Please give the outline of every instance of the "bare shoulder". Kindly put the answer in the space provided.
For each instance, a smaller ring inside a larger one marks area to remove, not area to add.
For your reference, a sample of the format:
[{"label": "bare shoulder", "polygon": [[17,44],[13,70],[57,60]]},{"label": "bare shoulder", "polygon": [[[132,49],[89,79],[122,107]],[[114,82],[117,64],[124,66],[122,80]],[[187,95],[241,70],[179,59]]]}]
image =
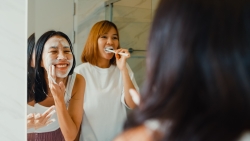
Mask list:
[{"label": "bare shoulder", "polygon": [[84,84],[85,86],[85,80],[83,76],[79,74],[76,74],[75,83],[75,85],[79,85]]},{"label": "bare shoulder", "polygon": [[148,141],[153,141],[152,136],[151,137],[150,133],[147,128],[143,125],[133,128],[129,129],[125,131],[114,139],[114,141],[141,141],[139,140]]},{"label": "bare shoulder", "polygon": [[[78,74],[76,74],[76,76],[74,84],[73,91],[72,90],[73,95],[71,96],[78,95],[82,95],[84,93],[85,87],[85,83],[86,85],[84,77],[82,75]],[[79,93],[81,94],[78,94]]]}]

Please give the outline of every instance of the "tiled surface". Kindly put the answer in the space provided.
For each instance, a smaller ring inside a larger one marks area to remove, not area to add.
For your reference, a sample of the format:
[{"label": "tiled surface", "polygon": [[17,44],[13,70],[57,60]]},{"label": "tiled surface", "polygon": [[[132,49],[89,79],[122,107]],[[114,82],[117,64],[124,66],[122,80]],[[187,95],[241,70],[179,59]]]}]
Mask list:
[{"label": "tiled surface", "polygon": [[150,29],[151,21],[152,17],[151,12],[152,14],[152,0],[122,0],[114,4],[113,13],[113,22],[117,25],[120,35],[120,43],[123,48],[128,48],[126,49],[132,48],[135,50],[146,50],[144,51],[135,51],[131,54],[131,58],[128,59],[128,63],[133,71],[134,72],[135,78],[139,86],[141,86],[143,81],[145,77],[145,73],[146,69],[145,64],[145,60],[147,41]]},{"label": "tiled surface", "polygon": [[76,15],[74,21],[75,28],[76,34],[76,41],[74,47],[76,57],[76,61],[77,65],[81,64],[80,58],[81,56],[82,51],[88,36],[90,30],[95,23],[101,20],[104,20],[105,18],[105,9],[104,4],[106,0],[76,0]]}]

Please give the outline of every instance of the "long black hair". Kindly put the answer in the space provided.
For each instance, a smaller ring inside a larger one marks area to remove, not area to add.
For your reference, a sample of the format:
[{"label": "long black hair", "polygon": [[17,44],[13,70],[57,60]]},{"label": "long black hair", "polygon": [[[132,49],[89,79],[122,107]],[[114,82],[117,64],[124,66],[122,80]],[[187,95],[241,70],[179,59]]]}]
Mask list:
[{"label": "long black hair", "polygon": [[34,67],[31,67],[31,63],[34,49],[35,43],[35,33],[33,33],[28,39],[27,46],[28,44],[27,55],[27,88],[28,86],[27,91],[27,102],[29,102],[33,100],[34,100],[34,79],[35,81]]},{"label": "long black hair", "polygon": [[227,0],[161,0],[156,11],[150,34],[147,50],[147,76],[141,92],[141,104],[133,113],[125,124],[125,128],[129,128],[135,126],[143,124],[146,120],[153,119],[157,119],[160,121],[170,121],[171,125],[167,130],[169,134],[164,133],[162,140],[173,141],[180,140],[191,141],[223,141],[236,140],[246,130],[250,130],[250,44],[250,5],[249,1],[240,0],[235,1]]},{"label": "long black hair", "polygon": [[70,75],[72,74],[76,64],[75,57],[73,51],[73,47],[71,42],[68,36],[65,34],[59,31],[55,31],[51,30],[52,31],[48,31],[41,36],[38,40],[36,44],[36,54],[35,71],[35,100],[37,103],[43,101],[47,96],[48,90],[46,82],[44,77],[44,71],[46,71],[42,66],[41,68],[42,55],[45,43],[46,43],[48,39],[52,37],[57,35],[62,37],[66,39],[68,42],[70,46],[70,49],[72,53],[73,57],[73,64],[71,69],[68,75]]}]

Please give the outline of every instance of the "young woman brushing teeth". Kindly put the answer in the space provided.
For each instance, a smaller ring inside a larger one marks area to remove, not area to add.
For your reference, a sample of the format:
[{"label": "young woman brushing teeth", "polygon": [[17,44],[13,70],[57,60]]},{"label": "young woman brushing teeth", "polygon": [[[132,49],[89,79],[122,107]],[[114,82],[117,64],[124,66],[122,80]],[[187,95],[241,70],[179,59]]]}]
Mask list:
[{"label": "young woman brushing teeth", "polygon": [[[115,136],[121,132],[123,125],[123,123],[127,117],[126,108],[133,109],[135,105],[128,91],[132,88],[139,90],[137,85],[132,71],[126,61],[130,56],[128,50],[120,48],[119,41],[119,36],[117,28],[115,24],[109,21],[100,21],[93,26],[91,30],[83,51],[81,57],[83,64],[76,67],[75,72],[79,73],[85,78],[86,82],[86,87],[84,101],[84,112],[82,124],[81,128],[80,141],[111,141]],[[111,53],[105,49],[111,48],[115,53]],[[120,55],[123,54],[128,54],[126,55]]]}]

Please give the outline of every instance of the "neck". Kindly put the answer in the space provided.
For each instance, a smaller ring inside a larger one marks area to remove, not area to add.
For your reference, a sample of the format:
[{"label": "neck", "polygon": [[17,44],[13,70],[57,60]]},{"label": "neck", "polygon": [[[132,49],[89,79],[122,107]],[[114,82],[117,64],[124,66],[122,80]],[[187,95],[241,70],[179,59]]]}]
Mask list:
[{"label": "neck", "polygon": [[111,64],[110,65],[110,60],[104,59],[98,59],[96,66],[98,66],[100,68],[109,68]]}]

